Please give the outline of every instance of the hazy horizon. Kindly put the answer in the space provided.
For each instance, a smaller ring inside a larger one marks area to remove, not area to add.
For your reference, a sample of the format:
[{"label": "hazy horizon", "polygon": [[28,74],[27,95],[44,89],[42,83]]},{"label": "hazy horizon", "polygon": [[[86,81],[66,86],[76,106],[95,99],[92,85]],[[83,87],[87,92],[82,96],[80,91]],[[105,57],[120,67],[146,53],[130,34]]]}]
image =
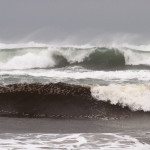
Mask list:
[{"label": "hazy horizon", "polygon": [[126,38],[127,40],[134,39],[138,39],[135,37],[140,37],[138,42],[144,42],[149,41],[150,37],[149,33],[150,31],[150,17],[149,15],[150,11],[149,7],[150,5],[150,1],[146,0],[94,0],[43,0],[45,1],[37,0],[29,0],[31,1],[23,0],[0,0],[0,42],[15,42],[24,41],[22,42],[34,41],[49,42],[54,40],[61,41],[65,40],[76,41],[81,43],[85,43],[89,41],[96,40],[102,40],[112,38]]}]

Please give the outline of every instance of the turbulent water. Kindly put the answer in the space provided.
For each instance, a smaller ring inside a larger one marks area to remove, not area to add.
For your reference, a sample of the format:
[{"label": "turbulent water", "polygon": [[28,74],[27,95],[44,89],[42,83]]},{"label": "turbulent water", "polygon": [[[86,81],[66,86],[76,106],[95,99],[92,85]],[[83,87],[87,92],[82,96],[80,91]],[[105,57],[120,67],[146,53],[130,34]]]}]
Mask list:
[{"label": "turbulent water", "polygon": [[139,46],[126,44],[114,45],[116,44],[108,45],[95,46],[89,45],[83,45],[79,46],[73,45],[65,45],[61,46],[57,45],[40,44],[31,42],[33,43],[21,44],[0,44],[0,80],[2,85],[20,83],[33,83],[38,82],[46,84],[52,82],[62,82],[74,84],[87,85],[91,87],[92,96],[97,98],[97,100],[101,100],[105,101],[110,100],[112,104],[120,103],[124,106],[129,106],[133,110],[139,110],[150,111],[149,95],[150,87],[149,83],[150,77],[150,62],[149,58],[150,56],[149,45],[141,45]]},{"label": "turbulent water", "polygon": [[119,46],[90,46],[86,45],[80,46],[59,46],[39,44],[30,43],[32,44],[20,45],[7,45],[1,44],[0,47],[0,69],[2,70],[23,69],[39,69],[37,68],[46,69],[55,68],[59,67],[76,66],[81,66],[87,68],[100,70],[105,69],[122,69],[130,67],[128,68],[134,68],[142,66],[143,67],[147,67],[150,65],[150,61],[148,59],[150,55],[150,52],[145,48],[133,46],[128,45],[123,47]]},{"label": "turbulent water", "polygon": [[[90,95],[95,101],[92,108],[92,114],[95,107],[97,112],[103,114],[107,114],[106,118],[112,118],[112,115],[108,114],[111,112],[122,112],[121,115],[126,115],[128,111],[131,114],[135,112],[139,114],[142,113],[149,114],[150,110],[150,45],[133,45],[125,44],[95,45],[54,45],[35,43],[31,42],[26,44],[8,44],[0,43],[0,87],[5,87],[10,91],[12,90],[14,93],[19,91],[21,94],[25,91],[31,94],[33,89],[29,87],[24,89],[21,86],[21,90],[17,87],[15,91],[15,87],[19,84],[24,87],[35,84],[46,85],[50,83],[58,83],[58,82],[70,84],[73,86],[78,85],[82,87],[88,87],[90,90]],[[5,139],[1,139],[3,143],[15,136],[13,143],[19,148],[22,144],[17,142],[26,138],[30,146],[36,148],[34,145],[34,138],[37,138],[41,144],[40,147],[42,147],[42,141],[43,137],[46,139],[51,138],[51,145],[55,145],[56,150],[60,148],[56,146],[57,143],[64,148],[62,143],[68,143],[68,149],[78,149],[78,145],[81,148],[92,148],[103,147],[104,149],[121,148],[133,149],[139,147],[148,149],[149,145],[141,143],[135,138],[110,133],[112,134],[82,134],[66,135],[68,134],[60,135],[54,134],[40,135],[36,134],[30,135],[15,135],[7,134]],[[65,109],[64,103],[70,103],[71,108],[76,108],[76,110],[82,113],[81,109],[84,106],[79,106],[80,102],[61,102],[57,100],[57,104],[50,104],[49,106],[56,105],[63,107],[60,111],[62,114]],[[71,90],[62,87],[58,88],[61,92],[52,91],[53,95],[59,99],[60,93],[65,93],[63,96],[68,94]],[[94,106],[99,105],[99,101],[103,103],[104,108]],[[39,111],[44,110],[39,107],[46,106],[43,104],[37,106]],[[98,139],[92,146],[90,142],[94,139]],[[1,102],[0,112],[5,110]],[[48,141],[44,140],[44,145],[48,146]],[[13,113],[13,109],[9,109],[9,114]],[[16,108],[22,107],[16,103]],[[1,148],[5,148],[6,144],[0,146]],[[88,102],[86,105],[90,111]],[[69,145],[71,139],[73,144]],[[117,141],[115,145],[112,141]],[[42,94],[44,89],[40,90]],[[26,82],[26,86],[22,85]],[[59,113],[55,109],[55,113]],[[72,98],[72,93],[69,98]],[[84,117],[84,114],[80,115]],[[124,143],[121,141],[127,141]],[[8,99],[7,103],[10,102]],[[11,88],[8,86],[11,85]],[[101,142],[98,140],[101,139]],[[81,94],[80,97],[82,99]],[[44,102],[48,106],[44,100]]]},{"label": "turbulent water", "polygon": [[[140,141],[133,137],[125,135],[120,134],[122,133],[114,134],[107,133],[95,134],[89,133],[85,133],[83,134],[34,134],[10,134],[0,135],[1,138],[2,136],[2,139],[0,139],[1,143],[3,143],[0,147],[0,148],[5,150],[6,149],[11,147],[14,149],[38,149],[36,150],[45,149],[55,149],[64,149],[68,150],[79,149],[93,149],[97,150],[101,147],[102,150],[108,149],[107,150],[113,149],[120,150],[118,149],[137,150],[144,149],[148,150],[150,147],[148,144],[144,144],[140,142]],[[93,141],[94,138],[94,143]]]}]

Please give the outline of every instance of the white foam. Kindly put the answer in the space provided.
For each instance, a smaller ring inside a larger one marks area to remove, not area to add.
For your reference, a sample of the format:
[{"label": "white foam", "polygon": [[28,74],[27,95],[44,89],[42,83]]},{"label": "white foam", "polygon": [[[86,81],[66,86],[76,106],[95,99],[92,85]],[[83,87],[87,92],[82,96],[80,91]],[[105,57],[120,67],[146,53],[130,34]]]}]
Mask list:
[{"label": "white foam", "polygon": [[48,52],[45,52],[41,51],[41,52],[36,54],[34,53],[29,52],[21,56],[16,56],[9,60],[10,61],[4,62],[0,62],[0,69],[3,70],[21,69],[40,68],[44,68],[51,67],[55,65],[55,62],[51,56],[50,57]]},{"label": "white foam", "polygon": [[[18,50],[15,54],[15,55],[10,54],[10,50],[2,53],[0,59],[0,68],[1,70],[22,69],[43,68],[52,67],[56,65],[56,63],[52,56],[57,54],[64,57],[68,62],[72,63],[77,62],[81,62],[92,53],[95,51],[95,46],[87,44],[88,45],[61,45],[57,44],[55,45],[51,45],[42,43],[38,43],[30,42],[29,43],[9,44],[0,43],[0,49],[10,49],[21,48],[25,48],[25,50]],[[138,45],[140,46],[135,45],[131,45],[124,43],[120,44],[113,44],[103,45],[105,44],[97,45],[99,48],[105,47],[110,49],[113,48],[117,49],[122,53],[124,54],[125,60],[126,65],[150,65],[150,60],[149,62],[150,54],[150,45]],[[42,48],[40,52],[33,48],[38,48]],[[64,47],[66,48],[68,49],[64,49]]]},{"label": "white foam", "polygon": [[123,149],[130,150],[139,150],[143,149],[144,150],[148,150],[150,149],[150,145],[146,144],[147,143],[142,143],[137,139],[131,136],[117,133],[87,133],[67,134],[41,134],[43,133],[17,134],[6,133],[4,134],[0,134],[0,149],[4,150],[13,149],[30,149],[34,150],[43,149],[59,149],[74,150],[81,149],[92,150],[90,149],[99,150],[97,149],[106,150],[119,150]]},{"label": "white foam", "polygon": [[95,86],[91,88],[91,92],[93,97],[99,100],[106,101],[110,100],[111,105],[112,104],[115,104],[120,103],[124,108],[124,106],[128,106],[133,110],[137,110],[150,111],[150,85],[148,84],[124,84],[126,85],[110,84],[112,85],[104,86]]},{"label": "white foam", "polygon": [[144,53],[140,52],[136,52],[132,50],[124,50],[124,54],[125,60],[126,65],[148,65],[149,67],[150,63],[150,53],[142,52]]},{"label": "white foam", "polygon": [[[56,55],[62,56],[64,58],[70,63],[78,62],[82,62],[84,59],[84,58],[89,56],[94,50],[95,49],[84,49],[83,46],[81,50],[80,48],[79,50],[73,47],[69,48],[69,47],[65,49],[61,47],[49,46],[49,48],[41,47],[43,49],[38,50],[33,48],[28,48],[24,50],[17,51],[15,54],[16,55],[9,53],[11,52],[6,50],[6,52],[3,51],[3,54],[1,54],[0,61],[0,69],[3,70],[23,69],[42,68],[53,67],[56,65],[56,61],[60,61],[54,59],[53,56]],[[23,51],[25,52],[22,52]],[[10,56],[11,55],[13,56]]]},{"label": "white foam", "polygon": [[98,71],[79,69],[78,71],[77,69],[73,70],[63,70],[52,69],[48,70],[20,70],[4,71],[0,71],[0,75],[7,75],[5,74],[14,75],[29,75],[35,77],[42,77],[55,78],[60,79],[60,82],[63,79],[71,78],[72,79],[98,79],[108,81],[116,81],[120,82],[133,80],[146,81],[150,81],[150,71],[148,70],[134,70],[116,71]]}]

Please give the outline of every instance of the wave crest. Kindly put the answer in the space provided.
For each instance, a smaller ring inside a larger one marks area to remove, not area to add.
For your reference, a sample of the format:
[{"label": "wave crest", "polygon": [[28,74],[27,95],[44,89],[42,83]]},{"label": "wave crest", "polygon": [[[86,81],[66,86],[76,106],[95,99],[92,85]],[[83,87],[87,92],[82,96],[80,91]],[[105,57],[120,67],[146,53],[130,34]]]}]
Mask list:
[{"label": "wave crest", "polygon": [[[116,85],[96,87],[89,87],[85,86],[73,85],[62,83],[52,83],[48,84],[16,84],[4,86],[0,86],[0,116],[5,116],[38,117],[63,118],[121,118],[128,117],[141,114],[141,115],[148,114],[149,116],[150,110],[150,106],[148,98],[150,96],[149,91],[150,93],[150,87],[142,85],[138,87],[135,85],[125,85],[127,86]],[[130,111],[133,110],[139,110],[137,111]]]},{"label": "wave crest", "polygon": [[110,101],[110,103],[115,105],[119,103],[123,107],[127,106],[133,110],[135,111],[140,110],[146,111],[150,111],[150,100],[149,102],[150,94],[150,85],[139,84],[134,84],[118,85],[112,84],[108,86],[96,86],[91,88],[91,92],[93,97],[99,100],[106,101]]},{"label": "wave crest", "polygon": [[8,49],[1,49],[0,52],[0,69],[3,70],[22,69],[43,68],[60,67],[77,65],[92,69],[99,69],[99,70],[107,68],[111,69],[112,68],[124,68],[128,66],[137,66],[141,65],[146,66],[150,66],[150,62],[149,60],[150,56],[150,52],[148,51],[144,51],[136,50],[129,48],[121,47],[117,48],[103,47],[62,47],[48,46],[38,47],[34,46],[36,47],[28,47]]}]

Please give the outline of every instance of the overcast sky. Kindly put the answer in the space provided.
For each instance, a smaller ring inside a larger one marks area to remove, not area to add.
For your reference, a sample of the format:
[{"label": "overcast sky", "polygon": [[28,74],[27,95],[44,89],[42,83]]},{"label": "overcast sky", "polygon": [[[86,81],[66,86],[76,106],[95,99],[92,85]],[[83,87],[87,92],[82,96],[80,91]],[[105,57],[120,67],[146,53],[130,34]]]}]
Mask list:
[{"label": "overcast sky", "polygon": [[0,39],[1,41],[30,40],[48,41],[53,40],[60,40],[71,37],[76,37],[80,39],[91,39],[98,36],[108,34],[138,34],[144,37],[149,37],[150,29],[150,0],[0,0]]}]

